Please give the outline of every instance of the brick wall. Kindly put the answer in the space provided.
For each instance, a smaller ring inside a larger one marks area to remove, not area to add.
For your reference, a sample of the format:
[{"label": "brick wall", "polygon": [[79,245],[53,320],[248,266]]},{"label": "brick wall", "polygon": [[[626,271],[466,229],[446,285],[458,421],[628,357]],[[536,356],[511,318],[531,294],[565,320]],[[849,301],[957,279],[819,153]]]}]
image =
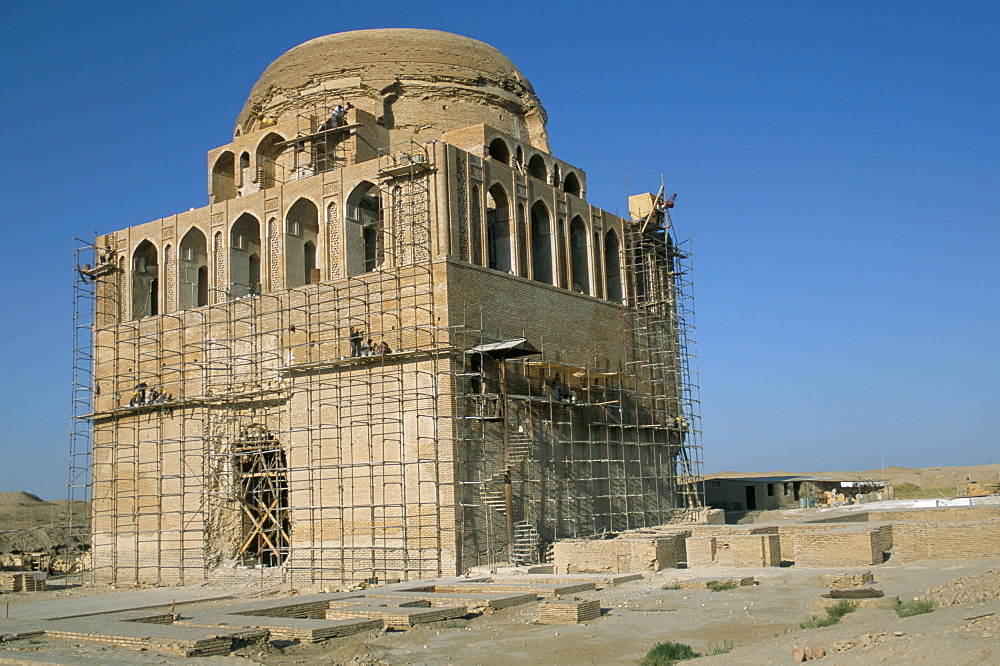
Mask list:
[{"label": "brick wall", "polygon": [[844,566],[867,566],[883,563],[884,553],[892,547],[892,525],[882,525],[877,527],[861,526],[852,526],[818,532],[802,532],[794,534],[792,538],[795,554],[794,559],[796,566],[813,567]]},{"label": "brick wall", "polygon": [[681,532],[674,535],[651,538],[624,537],[602,540],[562,540],[554,543],[554,561],[556,573],[625,573],[674,568],[685,558],[684,542],[687,533]]},{"label": "brick wall", "polygon": [[902,523],[893,525],[893,545],[891,562],[905,563],[923,560],[950,559],[984,559],[1000,557],[1000,520],[996,519],[947,524],[933,523]]},{"label": "brick wall", "polygon": [[693,536],[686,539],[687,566],[739,566],[752,567],[779,566],[781,561],[780,544],[778,534],[734,534],[714,536]]}]

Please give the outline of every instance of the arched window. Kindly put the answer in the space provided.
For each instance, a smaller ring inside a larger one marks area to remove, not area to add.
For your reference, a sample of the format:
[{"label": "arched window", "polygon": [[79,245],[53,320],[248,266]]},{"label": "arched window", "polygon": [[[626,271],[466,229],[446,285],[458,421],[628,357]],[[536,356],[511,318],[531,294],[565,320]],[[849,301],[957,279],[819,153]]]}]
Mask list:
[{"label": "arched window", "polygon": [[495,184],[488,190],[486,208],[488,267],[492,269],[507,272],[512,271],[511,250],[509,201],[505,191],[500,184]]},{"label": "arched window", "polygon": [[622,294],[621,271],[619,241],[616,233],[613,229],[608,231],[605,237],[604,258],[606,299],[610,301],[622,302]]},{"label": "arched window", "polygon": [[571,288],[579,293],[590,294],[590,289],[588,240],[588,232],[582,219],[578,216],[573,218],[570,227],[570,257],[572,269],[571,274],[572,281]]},{"label": "arched window", "polygon": [[312,271],[316,268],[316,245],[319,233],[318,218],[318,207],[311,201],[302,197],[290,207],[286,216],[285,233],[286,288],[292,288],[319,281]]},{"label": "arched window", "polygon": [[540,155],[536,154],[531,157],[528,164],[528,174],[547,183],[547,168],[544,160]]},{"label": "arched window", "polygon": [[191,228],[182,239],[179,246],[178,303],[179,310],[208,305],[208,268],[207,241],[204,233],[197,228]]},{"label": "arched window", "polygon": [[366,181],[359,184],[348,198],[347,209],[349,227],[346,241],[347,263],[348,275],[355,275],[375,270],[383,266],[385,259],[385,243],[384,212],[379,187]]},{"label": "arched window", "polygon": [[213,204],[236,197],[236,192],[235,169],[234,164],[235,160],[233,152],[228,151],[224,151],[217,159],[212,169],[211,193],[211,200]]},{"label": "arched window", "polygon": [[504,164],[509,164],[510,160],[510,152],[506,143],[501,138],[495,138],[489,145],[489,157]]},{"label": "arched window", "polygon": [[570,171],[566,176],[563,183],[563,189],[566,193],[577,196],[581,196],[581,186],[578,178],[574,172]]},{"label": "arched window", "polygon": [[257,147],[257,181],[261,189],[273,187],[280,181],[284,181],[280,159],[284,150],[284,139],[276,133],[268,133]]},{"label": "arched window", "polygon": [[243,213],[233,225],[231,230],[230,251],[230,297],[235,298],[260,293],[261,269],[260,253],[261,249],[260,223],[254,216],[248,213]]},{"label": "arched window", "polygon": [[156,247],[149,240],[144,240],[135,250],[132,257],[132,319],[138,319],[157,315],[159,310],[158,277],[158,255]]},{"label": "arched window", "polygon": [[540,201],[533,205],[530,212],[531,226],[532,274],[532,279],[549,284],[553,284],[552,255],[552,238],[550,218],[549,213],[545,205]]}]

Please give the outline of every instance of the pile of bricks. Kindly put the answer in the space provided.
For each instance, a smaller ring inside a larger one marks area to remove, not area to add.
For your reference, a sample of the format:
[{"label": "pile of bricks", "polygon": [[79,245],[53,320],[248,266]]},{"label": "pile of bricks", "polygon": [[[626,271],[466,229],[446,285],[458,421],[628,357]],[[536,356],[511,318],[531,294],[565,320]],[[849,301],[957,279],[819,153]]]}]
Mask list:
[{"label": "pile of bricks", "polygon": [[539,605],[538,621],[542,623],[578,623],[600,618],[600,600],[574,601],[554,601],[544,602]]},{"label": "pile of bricks", "polygon": [[851,573],[847,572],[822,576],[823,586],[830,589],[849,589],[868,585],[874,582],[874,578],[871,570],[866,570],[858,573]]},{"label": "pile of bricks", "polygon": [[45,591],[47,587],[46,577],[44,573],[36,572],[5,572],[0,574],[0,592],[12,593],[17,592]]},{"label": "pile of bricks", "polygon": [[741,578],[725,578],[721,579],[709,578],[703,578],[680,581],[673,578],[668,584],[667,589],[690,590],[707,589],[710,584],[728,585],[732,584],[738,586],[752,586],[757,584],[755,577],[745,577]]}]

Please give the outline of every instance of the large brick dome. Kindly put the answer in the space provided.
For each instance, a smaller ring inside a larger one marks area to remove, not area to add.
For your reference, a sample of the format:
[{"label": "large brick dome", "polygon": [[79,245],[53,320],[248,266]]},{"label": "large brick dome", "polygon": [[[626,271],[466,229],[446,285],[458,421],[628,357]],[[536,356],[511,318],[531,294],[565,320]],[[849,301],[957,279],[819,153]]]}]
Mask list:
[{"label": "large brick dome", "polygon": [[430,139],[442,133],[481,123],[490,125],[547,151],[546,114],[529,81],[507,57],[491,46],[480,41],[440,31],[413,29],[372,29],[333,34],[310,40],[286,52],[270,65],[255,84],[237,120],[236,133],[246,133],[317,106],[349,102],[376,115],[390,130],[415,134]]}]

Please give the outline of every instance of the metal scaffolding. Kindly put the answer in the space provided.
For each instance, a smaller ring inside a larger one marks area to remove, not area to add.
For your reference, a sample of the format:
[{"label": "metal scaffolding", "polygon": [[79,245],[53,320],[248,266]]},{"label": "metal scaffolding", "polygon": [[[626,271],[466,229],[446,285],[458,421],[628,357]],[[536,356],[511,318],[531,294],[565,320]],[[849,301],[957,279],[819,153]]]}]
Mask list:
[{"label": "metal scaffolding", "polygon": [[[628,221],[620,261],[629,277],[621,305],[598,299],[601,308],[623,318],[622,342],[612,355],[595,343],[586,355],[567,357],[556,334],[528,338],[525,327],[472,295],[448,295],[450,259],[433,259],[429,154],[426,146],[410,142],[381,150],[377,167],[378,208],[367,219],[347,220],[372,236],[373,259],[359,274],[273,291],[217,285],[206,305],[128,320],[121,304],[130,302],[125,258],[110,243],[80,246],[92,262],[78,273],[74,306],[74,423],[69,487],[84,490],[92,477],[94,565],[99,580],[185,583],[266,571],[278,579],[307,584],[433,577],[493,562],[544,562],[557,538],[587,536],[671,522],[701,505],[691,482],[699,478],[700,453],[688,255],[666,232],[644,230]],[[286,144],[318,164],[316,138],[335,129],[314,126],[322,113],[302,116],[308,130]],[[564,233],[553,265],[565,292],[572,280]],[[536,351],[522,354],[498,353],[519,340]],[[521,205],[516,233],[525,233]],[[594,258],[595,284],[603,263]]]}]

